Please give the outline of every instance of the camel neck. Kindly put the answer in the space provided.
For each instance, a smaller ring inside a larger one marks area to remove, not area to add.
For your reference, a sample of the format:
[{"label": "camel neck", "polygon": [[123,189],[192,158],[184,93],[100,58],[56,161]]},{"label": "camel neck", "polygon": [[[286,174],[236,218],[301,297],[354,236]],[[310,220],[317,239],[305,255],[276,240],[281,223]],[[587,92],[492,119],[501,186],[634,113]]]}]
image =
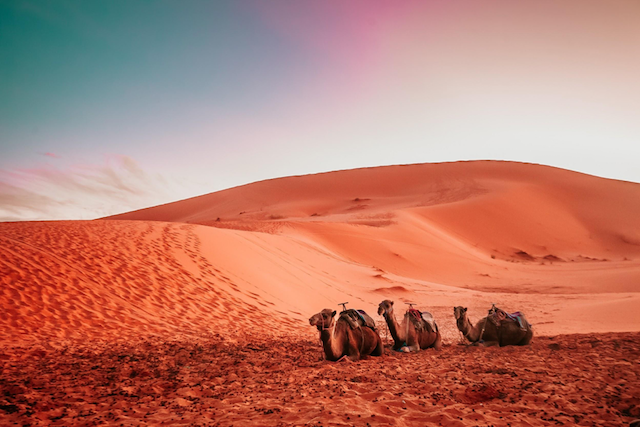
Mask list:
[{"label": "camel neck", "polygon": [[404,345],[405,339],[403,328],[400,328],[395,317],[394,313],[386,313],[384,316],[390,331],[391,335],[395,341],[396,345]]},{"label": "camel neck", "polygon": [[476,326],[475,328],[467,316],[462,319],[462,325],[459,324],[459,329],[463,334],[470,342],[474,342],[478,341],[479,337],[479,333]]},{"label": "camel neck", "polygon": [[334,348],[336,345],[336,338],[334,335],[333,330],[329,329],[321,329],[320,332],[320,338],[323,344],[323,348],[326,360],[335,361],[339,359],[342,355],[340,351]]}]

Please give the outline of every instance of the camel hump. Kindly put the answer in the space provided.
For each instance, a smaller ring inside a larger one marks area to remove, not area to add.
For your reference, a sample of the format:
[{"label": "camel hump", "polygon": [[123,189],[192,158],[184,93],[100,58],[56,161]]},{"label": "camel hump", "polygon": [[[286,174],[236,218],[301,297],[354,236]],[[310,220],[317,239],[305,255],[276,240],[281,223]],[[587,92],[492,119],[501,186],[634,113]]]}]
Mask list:
[{"label": "camel hump", "polygon": [[422,329],[427,323],[433,331],[437,332],[438,328],[433,315],[429,312],[425,311],[423,312],[414,308],[410,308],[408,311],[410,317],[416,326]]},{"label": "camel hump", "polygon": [[423,321],[430,325],[433,331],[437,332],[439,330],[438,329],[437,325],[433,316],[430,312],[421,312],[421,316]]},{"label": "camel hump", "polygon": [[501,322],[505,321],[509,321],[517,323],[520,328],[524,330],[531,326],[522,312],[518,311],[510,314],[503,310],[498,308],[497,307],[492,315],[492,317],[495,323],[499,326]]},{"label": "camel hump", "polygon": [[365,326],[370,328],[374,330],[376,329],[374,320],[363,310],[348,309],[340,313],[340,317],[345,318],[353,329],[358,327]]}]

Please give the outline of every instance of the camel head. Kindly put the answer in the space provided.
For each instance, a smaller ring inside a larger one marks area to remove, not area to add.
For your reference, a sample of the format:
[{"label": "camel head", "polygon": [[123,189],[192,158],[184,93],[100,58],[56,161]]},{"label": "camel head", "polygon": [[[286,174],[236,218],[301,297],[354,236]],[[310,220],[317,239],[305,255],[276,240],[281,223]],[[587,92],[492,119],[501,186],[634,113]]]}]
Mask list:
[{"label": "camel head", "polygon": [[309,320],[310,326],[316,326],[320,332],[324,329],[330,329],[333,324],[333,319],[336,314],[336,310],[325,309],[320,312],[312,316]]},{"label": "camel head", "polygon": [[454,308],[454,315],[457,321],[466,317],[467,308],[465,307],[457,306],[455,307]]},{"label": "camel head", "polygon": [[384,300],[379,304],[378,311],[378,315],[389,315],[393,314],[393,306],[394,302],[389,300]]}]

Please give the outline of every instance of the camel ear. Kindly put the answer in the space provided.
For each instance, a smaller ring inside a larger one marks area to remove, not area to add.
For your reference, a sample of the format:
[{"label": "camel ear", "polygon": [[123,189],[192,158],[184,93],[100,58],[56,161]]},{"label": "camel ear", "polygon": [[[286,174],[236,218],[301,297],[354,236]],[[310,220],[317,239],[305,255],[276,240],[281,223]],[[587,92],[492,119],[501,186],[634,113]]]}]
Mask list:
[{"label": "camel ear", "polygon": [[465,308],[462,309],[463,312],[466,312],[467,310],[466,306]]},{"label": "camel ear", "polygon": [[334,317],[335,316],[337,312],[334,310],[331,316],[332,317]]},{"label": "camel ear", "polygon": [[394,302],[392,301],[390,301],[390,305],[393,306]]}]

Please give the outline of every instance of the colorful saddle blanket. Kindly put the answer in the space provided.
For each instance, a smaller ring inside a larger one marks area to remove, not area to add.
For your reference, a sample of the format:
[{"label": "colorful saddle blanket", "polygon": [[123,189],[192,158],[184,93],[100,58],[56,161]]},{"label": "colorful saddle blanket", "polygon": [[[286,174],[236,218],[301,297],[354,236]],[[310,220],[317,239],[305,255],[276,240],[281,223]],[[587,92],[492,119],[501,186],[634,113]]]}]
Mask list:
[{"label": "colorful saddle blanket", "polygon": [[428,312],[422,312],[419,310],[413,308],[409,308],[408,312],[413,319],[415,320],[415,324],[424,328],[424,325],[427,324],[430,326],[433,331],[437,332],[438,328],[434,318],[432,314]]},{"label": "colorful saddle blanket", "polygon": [[352,309],[348,309],[341,312],[339,317],[345,318],[349,323],[352,329],[359,327],[365,326],[370,328],[374,330],[376,329],[375,322],[365,311],[361,310]]},{"label": "colorful saddle blanket", "polygon": [[523,313],[519,312],[520,311],[510,314],[501,309],[496,308],[491,315],[491,319],[498,327],[504,321],[508,321],[517,322],[520,328],[524,330],[530,325],[527,321]]}]

